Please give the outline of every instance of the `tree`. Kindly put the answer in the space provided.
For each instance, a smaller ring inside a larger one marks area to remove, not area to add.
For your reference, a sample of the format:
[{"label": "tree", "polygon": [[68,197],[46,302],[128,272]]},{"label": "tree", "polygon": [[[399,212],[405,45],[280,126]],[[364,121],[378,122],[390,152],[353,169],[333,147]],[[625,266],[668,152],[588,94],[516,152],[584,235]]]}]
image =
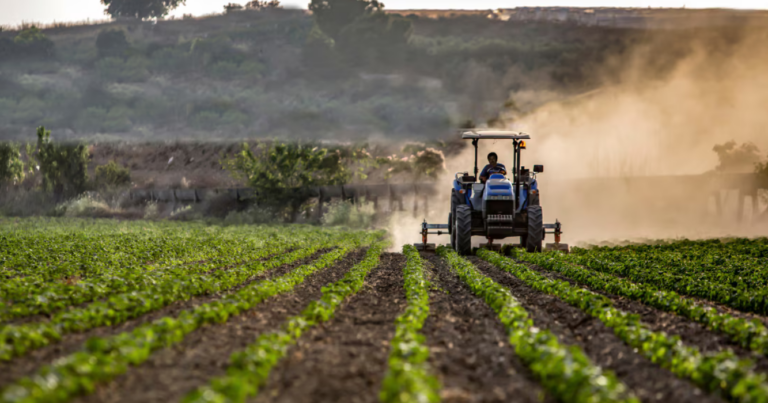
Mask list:
[{"label": "tree", "polygon": [[20,182],[24,177],[24,165],[22,161],[18,146],[11,143],[0,143],[0,184],[7,182]]},{"label": "tree", "polygon": [[351,174],[342,162],[342,158],[340,152],[330,152],[326,149],[298,143],[274,143],[262,148],[256,155],[246,143],[234,158],[222,161],[223,165],[237,177],[247,180],[250,187],[256,189],[256,203],[274,208],[279,212],[288,209],[290,220],[294,221],[301,205],[309,198],[308,187],[345,184],[350,178]]},{"label": "tree", "polygon": [[759,149],[754,143],[744,143],[739,145],[734,141],[730,141],[720,145],[714,145],[713,150],[718,156],[720,162],[716,169],[717,171],[726,172],[749,172],[754,166],[760,162],[760,154]]},{"label": "tree", "polygon": [[37,130],[37,150],[36,159],[43,178],[43,189],[52,190],[57,201],[62,201],[64,197],[69,197],[78,195],[86,190],[88,181],[87,168],[89,153],[85,145],[74,145],[56,144],[51,141],[50,132],[41,127]]},{"label": "tree", "polygon": [[105,13],[115,18],[119,18],[124,17],[142,19],[161,18],[165,16],[172,10],[181,5],[185,4],[186,0],[100,0],[106,7]]},{"label": "tree", "polygon": [[110,57],[123,57],[130,46],[128,42],[124,31],[119,29],[108,29],[100,32],[96,40],[96,46],[98,51],[99,57],[103,58]]},{"label": "tree", "polygon": [[13,53],[18,56],[25,57],[36,57],[43,58],[52,56],[54,53],[55,44],[38,28],[34,26],[23,30],[14,38],[14,48]]},{"label": "tree", "polygon": [[264,0],[254,0],[246,3],[245,8],[254,10],[275,9],[280,8],[280,0],[272,0],[268,1]]},{"label": "tree", "polygon": [[334,40],[338,40],[342,30],[360,18],[371,15],[382,10],[383,4],[375,0],[311,0],[308,10],[312,11],[315,21],[322,31]]}]

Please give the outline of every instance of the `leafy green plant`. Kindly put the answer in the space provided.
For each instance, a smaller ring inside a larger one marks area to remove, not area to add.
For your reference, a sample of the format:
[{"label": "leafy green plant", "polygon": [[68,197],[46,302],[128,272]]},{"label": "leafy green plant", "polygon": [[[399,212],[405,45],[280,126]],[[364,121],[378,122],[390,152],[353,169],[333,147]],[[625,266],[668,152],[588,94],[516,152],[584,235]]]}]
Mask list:
[{"label": "leafy green plant", "polygon": [[95,172],[94,180],[97,186],[108,187],[122,186],[129,184],[131,180],[130,175],[130,170],[120,166],[113,161],[108,162],[110,163],[96,167]]},{"label": "leafy green plant", "polygon": [[43,189],[52,191],[59,198],[78,195],[86,190],[88,181],[87,170],[89,151],[85,145],[76,145],[56,144],[51,141],[50,131],[46,131],[43,126],[37,129],[37,150],[36,159],[43,178]]},{"label": "leafy green plant", "polygon": [[288,348],[296,343],[303,333],[318,324],[330,320],[338,306],[347,298],[359,292],[368,273],[378,264],[380,255],[387,243],[377,243],[368,250],[364,259],[356,265],[338,282],[323,287],[323,296],[318,300],[314,301],[298,315],[289,319],[280,331],[264,334],[242,351],[232,354],[226,376],[213,379],[207,385],[200,387],[186,396],[183,401],[189,403],[217,402],[221,401],[242,402],[257,394],[259,389],[267,379],[273,367],[286,355]]},{"label": "leafy green plant", "polygon": [[680,377],[688,379],[706,391],[720,393],[731,402],[759,402],[768,401],[768,385],[766,375],[755,373],[755,365],[750,359],[740,359],[730,350],[713,353],[702,353],[696,347],[684,345],[678,336],[670,336],[662,332],[653,332],[640,321],[639,317],[614,308],[611,300],[605,296],[577,287],[571,286],[568,282],[549,279],[524,265],[516,263],[493,252],[482,250],[477,253],[481,258],[512,274],[536,290],[556,296],[571,305],[598,319],[606,326],[612,329],[619,338],[650,360]]},{"label": "leafy green plant", "polygon": [[438,254],[447,260],[452,271],[457,274],[473,293],[482,298],[495,311],[509,333],[509,340],[522,360],[542,383],[546,390],[559,400],[577,402],[639,402],[617,378],[613,373],[605,371],[592,363],[580,348],[565,346],[559,343],[556,336],[549,331],[536,328],[527,312],[507,289],[482,274],[470,263],[449,248],[439,247]]},{"label": "leafy green plant", "polygon": [[396,323],[395,335],[390,344],[392,348],[389,355],[387,372],[383,381],[379,397],[382,402],[439,402],[440,382],[430,373],[427,361],[429,357],[429,350],[425,343],[425,338],[420,332],[429,314],[429,284],[424,271],[423,262],[417,250],[411,245],[404,245],[403,252],[407,258],[407,262],[404,271],[406,299],[408,303],[404,313],[397,318]]},{"label": "leafy green plant", "polygon": [[24,164],[21,158],[21,154],[17,145],[10,143],[0,142],[0,185],[8,182],[17,183],[24,179]]}]

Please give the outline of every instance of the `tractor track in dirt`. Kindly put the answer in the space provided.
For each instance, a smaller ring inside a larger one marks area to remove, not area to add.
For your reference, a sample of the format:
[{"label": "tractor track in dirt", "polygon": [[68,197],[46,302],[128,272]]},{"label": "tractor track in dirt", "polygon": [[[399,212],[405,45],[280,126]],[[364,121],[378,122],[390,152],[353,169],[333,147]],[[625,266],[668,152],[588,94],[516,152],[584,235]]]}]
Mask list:
[{"label": "tractor track in dirt", "polygon": [[639,315],[643,324],[647,325],[652,330],[658,332],[665,332],[670,335],[678,335],[684,343],[695,346],[705,353],[712,353],[730,349],[742,358],[750,358],[755,362],[757,370],[761,372],[768,372],[768,357],[762,354],[752,352],[731,341],[728,336],[708,329],[704,325],[684,317],[655,308],[637,301],[596,290],[579,283],[560,274],[526,262],[519,262],[552,279],[566,281],[574,286],[586,289],[610,298],[616,308],[631,313]]},{"label": "tractor track in dirt", "polygon": [[636,352],[616,336],[611,329],[606,327],[597,319],[555,297],[530,288],[519,279],[476,257],[468,259],[483,273],[509,289],[530,314],[536,326],[552,331],[562,343],[579,346],[595,364],[614,372],[642,402],[711,403],[725,401],[720,398],[706,393],[688,381],[679,378],[670,372],[656,365]]},{"label": "tractor track in dirt", "polygon": [[115,403],[129,403],[169,402],[178,401],[197,387],[205,384],[213,378],[225,374],[231,354],[244,348],[257,339],[260,334],[278,329],[291,316],[299,314],[309,303],[322,295],[321,288],[342,278],[351,267],[363,259],[366,250],[360,249],[351,252],[335,264],[309,276],[291,292],[272,297],[250,310],[219,324],[203,327],[192,332],[180,343],[156,352],[143,364],[129,370],[108,384],[99,386],[93,394],[74,399],[76,403],[106,402]]},{"label": "tractor track in dirt", "polygon": [[63,336],[61,341],[49,345],[8,361],[0,362],[0,390],[6,385],[26,376],[34,374],[39,368],[56,360],[80,350],[85,342],[92,337],[108,337],[121,333],[131,331],[135,328],[163,317],[175,317],[183,311],[218,299],[222,296],[242,288],[255,281],[282,276],[299,266],[310,263],[332,249],[323,249],[307,258],[266,271],[255,276],[234,288],[218,294],[196,297],[183,301],[177,301],[165,307],[114,326],[103,326],[79,333],[71,333]]},{"label": "tractor track in dirt", "polygon": [[390,348],[390,341],[394,335],[396,318],[404,311],[406,304],[403,270],[406,260],[402,254],[383,253],[378,266],[371,271],[366,278],[364,288],[341,306],[331,320],[315,327],[301,337],[297,344],[290,349],[286,357],[273,370],[265,386],[253,401],[259,403],[291,403],[328,402],[355,403],[378,402],[378,393],[387,368],[387,361]]},{"label": "tractor track in dirt", "polygon": [[497,315],[484,301],[473,294],[460,278],[452,273],[443,259],[432,254],[424,254],[432,285],[430,292],[430,314],[422,330],[430,350],[430,364],[444,386],[441,392],[443,401],[448,403],[469,402],[553,402],[552,398],[546,395],[540,384],[516,355],[505,330]]}]

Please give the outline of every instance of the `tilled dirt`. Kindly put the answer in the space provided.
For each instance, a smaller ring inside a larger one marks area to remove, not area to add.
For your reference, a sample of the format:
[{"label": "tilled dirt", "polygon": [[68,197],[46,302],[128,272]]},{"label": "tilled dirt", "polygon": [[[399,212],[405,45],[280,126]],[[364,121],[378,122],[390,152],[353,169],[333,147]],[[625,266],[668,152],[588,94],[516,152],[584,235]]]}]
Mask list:
[{"label": "tilled dirt", "polygon": [[432,288],[430,292],[430,314],[422,331],[430,348],[430,364],[439,377],[443,387],[441,394],[444,402],[549,402],[554,400],[547,396],[538,382],[514,353],[513,347],[509,343],[506,331],[493,310],[482,300],[474,295],[457,276],[451,273],[444,260],[432,254],[425,256],[431,276]]},{"label": "tilled dirt", "polygon": [[387,367],[387,360],[390,349],[389,343],[394,335],[396,317],[405,310],[406,302],[404,289],[403,270],[406,260],[402,254],[384,253],[379,264],[367,277],[363,289],[341,306],[331,320],[312,329],[300,339],[296,346],[290,349],[286,358],[274,368],[266,385],[253,401],[261,403],[272,402],[286,403],[333,402],[355,403],[378,402],[378,395]]},{"label": "tilled dirt", "polygon": [[724,402],[718,397],[707,394],[688,381],[680,379],[670,372],[652,363],[625,344],[597,319],[553,296],[539,292],[527,286],[520,280],[478,258],[469,258],[479,270],[504,286],[508,287],[530,314],[536,326],[552,331],[562,343],[580,346],[594,363],[615,373],[643,402],[707,403]]},{"label": "tilled dirt", "polygon": [[[183,311],[220,298],[220,294],[193,298],[186,301],[178,301],[161,309],[115,326],[108,326],[96,328],[85,332],[65,335],[60,342],[52,344],[9,361],[0,362],[0,388],[23,377],[31,375],[44,365],[75,352],[81,348],[84,342],[93,337],[107,337],[124,332],[128,332],[137,327],[163,317],[175,317]],[[322,254],[327,253],[330,249],[324,249],[307,258],[270,270],[255,276],[247,282],[242,284],[233,290],[240,289],[251,282],[284,275],[298,266],[310,263]]]},{"label": "tilled dirt", "polygon": [[616,308],[631,313],[638,314],[644,324],[654,331],[663,332],[672,335],[678,335],[684,343],[697,347],[703,352],[715,352],[730,349],[743,358],[752,359],[756,364],[758,370],[762,372],[768,372],[768,358],[764,355],[749,351],[732,342],[728,336],[709,330],[703,325],[681,316],[654,308],[637,301],[599,291],[580,284],[560,274],[532,264],[524,263],[529,267],[550,278],[566,281],[575,286],[587,289],[610,298]]},{"label": "tilled dirt", "polygon": [[107,385],[98,387],[95,393],[73,400],[78,403],[93,402],[145,403],[178,401],[197,387],[205,384],[213,378],[225,374],[231,354],[244,348],[257,339],[260,334],[278,329],[289,317],[299,314],[309,303],[322,295],[322,287],[341,279],[351,267],[364,258],[365,250],[358,250],[349,254],[336,264],[309,276],[291,292],[273,297],[254,308],[223,323],[203,327],[187,335],[181,343],[156,352],[142,365],[130,368],[128,372]]}]

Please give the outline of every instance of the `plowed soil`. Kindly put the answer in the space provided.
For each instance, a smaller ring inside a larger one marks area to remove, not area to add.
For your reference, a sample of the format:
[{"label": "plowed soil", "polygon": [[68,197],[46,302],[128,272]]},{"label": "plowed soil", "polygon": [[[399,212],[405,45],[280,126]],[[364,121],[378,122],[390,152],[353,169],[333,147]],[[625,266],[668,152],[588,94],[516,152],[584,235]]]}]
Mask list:
[{"label": "plowed soil", "polygon": [[383,254],[379,266],[368,275],[363,289],[338,308],[334,318],[305,334],[289,352],[287,357],[273,370],[266,385],[254,401],[261,403],[271,402],[288,403],[333,402],[352,403],[377,402],[382,380],[385,374],[390,347],[389,343],[394,335],[396,317],[405,309],[406,301],[404,289],[403,270],[406,259],[402,254]]},{"label": "plowed soil", "polygon": [[430,351],[430,363],[443,384],[442,396],[443,402],[548,402],[553,400],[547,397],[539,384],[515,355],[504,328],[494,311],[482,300],[474,296],[456,275],[451,273],[444,260],[434,255],[426,255],[433,287],[430,293],[430,314],[423,329]]},{"label": "plowed soil", "polygon": [[129,403],[169,402],[178,401],[195,388],[208,382],[211,378],[225,374],[231,354],[244,348],[264,332],[275,330],[289,317],[300,313],[311,301],[319,298],[322,294],[321,287],[341,279],[351,267],[362,259],[365,251],[359,250],[349,254],[335,265],[313,274],[291,292],[273,297],[256,307],[221,324],[203,327],[187,335],[181,343],[154,353],[146,362],[139,366],[130,368],[128,372],[106,385],[97,388],[94,394],[74,400],[74,402],[112,402]]},{"label": "plowed soil", "polygon": [[[210,295],[195,298],[185,301],[178,301],[161,309],[115,326],[108,326],[96,328],[85,332],[65,335],[60,342],[49,345],[7,362],[0,361],[0,390],[5,385],[21,378],[32,374],[44,365],[75,352],[82,348],[83,343],[93,337],[106,337],[125,332],[131,331],[135,328],[163,317],[175,317],[183,311],[219,298],[221,295]],[[252,282],[267,278],[280,276],[301,265],[309,263],[330,250],[322,250],[307,258],[274,269],[255,276],[247,282],[234,289],[238,289]]]},{"label": "plowed soil", "polygon": [[512,293],[528,311],[537,327],[548,329],[554,333],[562,343],[580,346],[594,363],[615,373],[643,402],[707,403],[724,402],[718,397],[707,394],[689,382],[678,378],[670,372],[661,368],[635,352],[599,321],[580,310],[567,304],[556,297],[534,290],[512,275],[497,268],[478,258],[474,257],[470,259],[480,271],[511,290]]}]

